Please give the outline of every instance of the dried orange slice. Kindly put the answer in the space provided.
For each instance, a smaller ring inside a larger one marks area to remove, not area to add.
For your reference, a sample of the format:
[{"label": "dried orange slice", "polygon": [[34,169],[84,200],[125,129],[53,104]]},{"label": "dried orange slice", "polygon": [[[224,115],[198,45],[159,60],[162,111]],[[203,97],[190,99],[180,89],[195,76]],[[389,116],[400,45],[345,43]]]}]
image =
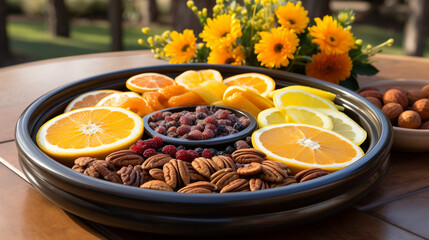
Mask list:
[{"label": "dried orange slice", "polygon": [[144,98],[138,94],[134,92],[122,92],[120,93],[116,93],[109,95],[98,102],[96,106],[107,106],[118,107],[126,109],[136,113],[140,115],[140,116],[144,116],[154,111],[154,110]]},{"label": "dried orange slice", "polygon": [[126,81],[126,86],[129,90],[140,93],[143,93],[147,91],[152,91],[157,90],[164,87],[176,84],[174,80],[171,78],[165,75],[157,73],[144,73],[133,76]]},{"label": "dried orange slice", "polygon": [[243,74],[235,75],[230,77],[223,80],[223,83],[228,86],[239,86],[251,89],[255,91],[264,97],[267,97],[269,93],[275,89],[275,81],[270,77],[266,75],[257,73],[245,73]]},{"label": "dried orange slice", "polygon": [[252,134],[252,140],[253,146],[267,154],[267,158],[280,161],[286,163],[294,173],[306,169],[315,167],[324,169],[332,172],[343,168],[360,159],[365,154],[360,147],[345,137],[335,132],[318,127],[305,124],[286,123],[269,126],[259,129]]},{"label": "dried orange slice", "polygon": [[90,91],[82,94],[73,99],[66,107],[64,112],[66,112],[77,109],[85,107],[90,107],[94,106],[103,98],[111,94],[115,93],[119,93],[121,91],[106,89],[104,90],[100,90]]},{"label": "dried orange slice", "polygon": [[222,82],[223,78],[219,71],[212,69],[206,69],[202,70],[198,70],[198,71],[193,70],[189,70],[184,72],[175,78],[176,83],[185,87],[188,89],[192,89],[192,88],[200,86],[203,82],[213,80],[217,81]]},{"label": "dried orange slice", "polygon": [[127,148],[143,136],[143,122],[141,117],[130,111],[121,108],[113,107],[89,107],[75,110],[62,114],[46,122],[39,130],[36,136],[36,140],[39,147],[47,154],[53,158],[67,165],[72,165],[74,159],[83,156],[88,156],[102,159],[111,152]]},{"label": "dried orange slice", "polygon": [[173,107],[186,106],[197,105],[201,105],[205,104],[205,101],[196,93],[192,91],[187,91],[186,93],[179,95],[171,97],[167,102],[167,107]]}]

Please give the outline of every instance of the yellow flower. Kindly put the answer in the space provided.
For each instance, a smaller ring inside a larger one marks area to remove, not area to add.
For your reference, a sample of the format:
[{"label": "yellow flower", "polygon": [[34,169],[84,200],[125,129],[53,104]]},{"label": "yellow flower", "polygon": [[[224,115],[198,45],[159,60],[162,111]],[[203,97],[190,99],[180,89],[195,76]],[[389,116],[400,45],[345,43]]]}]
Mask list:
[{"label": "yellow flower", "polygon": [[339,54],[347,52],[354,47],[354,42],[353,35],[349,30],[345,30],[340,26],[338,26],[337,20],[333,20],[332,16],[325,16],[322,21],[319,17],[315,19],[316,25],[309,28],[309,32],[312,37],[315,37],[312,41],[320,46],[321,51],[326,52],[326,54]]},{"label": "yellow flower", "polygon": [[255,54],[257,54],[257,59],[262,63],[260,64],[270,68],[278,68],[282,66],[287,66],[289,63],[289,59],[294,59],[294,54],[299,43],[299,40],[294,30],[279,27],[271,29],[271,32],[260,32],[261,39],[259,43],[255,44]]},{"label": "yellow flower", "polygon": [[225,47],[233,45],[238,37],[242,36],[240,21],[233,16],[226,14],[217,16],[213,21],[210,17],[207,20],[207,24],[202,31],[199,36],[203,39],[203,41],[207,43],[206,46],[210,48]]},{"label": "yellow flower", "polygon": [[245,57],[245,53],[243,47],[239,46],[234,49],[230,48],[219,48],[210,52],[207,63],[212,64],[224,64],[239,65],[243,65],[243,61]]},{"label": "yellow flower", "polygon": [[301,33],[304,32],[304,31],[307,26],[309,22],[309,18],[307,17],[308,13],[301,5],[301,4],[300,0],[296,5],[292,2],[288,2],[286,5],[280,6],[276,9],[275,8],[275,13],[278,19],[278,22],[284,27],[290,29],[294,29],[297,33]]},{"label": "yellow flower", "polygon": [[196,41],[197,39],[194,34],[193,30],[185,29],[182,34],[175,31],[171,32],[170,35],[172,41],[165,46],[164,49],[166,57],[173,57],[170,59],[170,63],[185,63],[190,61],[194,56],[196,52]]},{"label": "yellow flower", "polygon": [[317,54],[312,56],[314,61],[307,64],[306,69],[306,75],[333,83],[337,84],[341,81],[346,80],[350,76],[352,68],[352,62],[350,58],[347,53],[341,54],[337,54],[329,55],[323,52]]}]

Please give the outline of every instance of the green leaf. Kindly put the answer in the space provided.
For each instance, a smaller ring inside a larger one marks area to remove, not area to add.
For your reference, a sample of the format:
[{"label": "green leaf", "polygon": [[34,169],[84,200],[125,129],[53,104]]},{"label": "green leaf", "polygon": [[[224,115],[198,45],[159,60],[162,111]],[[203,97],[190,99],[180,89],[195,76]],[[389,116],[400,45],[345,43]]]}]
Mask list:
[{"label": "green leaf", "polygon": [[358,63],[354,65],[352,71],[353,72],[360,75],[366,75],[370,76],[374,75],[378,73],[378,69],[376,68],[372,65],[370,64]]},{"label": "green leaf", "polygon": [[347,88],[354,91],[359,89],[359,85],[356,78],[354,74],[353,73],[350,77],[343,81],[340,81],[339,85]]}]

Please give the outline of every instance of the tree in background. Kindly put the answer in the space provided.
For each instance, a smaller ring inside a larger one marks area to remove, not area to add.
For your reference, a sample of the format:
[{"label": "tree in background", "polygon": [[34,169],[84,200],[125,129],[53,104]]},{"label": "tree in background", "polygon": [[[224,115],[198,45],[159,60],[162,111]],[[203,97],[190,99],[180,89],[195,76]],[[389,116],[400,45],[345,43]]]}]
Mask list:
[{"label": "tree in background", "polygon": [[6,57],[10,55],[9,44],[9,43],[6,30],[6,5],[5,0],[0,0],[0,58],[2,57]]},{"label": "tree in background", "polygon": [[49,27],[52,35],[55,36],[65,37],[69,37],[70,28],[69,25],[69,18],[67,8],[64,2],[64,0],[49,0],[48,5],[48,17]]},{"label": "tree in background", "polygon": [[404,31],[404,42],[403,46],[406,55],[417,56],[422,56],[424,51],[425,39],[427,24],[429,17],[429,1],[425,0],[409,0],[409,14],[407,22]]},{"label": "tree in background", "polygon": [[[198,35],[202,30],[201,24],[200,24],[198,19],[195,15],[187,6],[187,0],[173,0],[172,3],[171,9],[173,13],[173,29],[178,31],[182,31],[185,29],[190,29],[194,30],[195,34]],[[196,0],[195,5],[200,9],[207,8],[209,17],[212,13],[212,9],[216,2],[216,0]]]},{"label": "tree in background", "polygon": [[110,0],[109,3],[108,13],[108,17],[110,24],[111,45],[110,49],[113,51],[119,51],[123,50],[122,31],[122,15],[123,9],[122,0]]}]

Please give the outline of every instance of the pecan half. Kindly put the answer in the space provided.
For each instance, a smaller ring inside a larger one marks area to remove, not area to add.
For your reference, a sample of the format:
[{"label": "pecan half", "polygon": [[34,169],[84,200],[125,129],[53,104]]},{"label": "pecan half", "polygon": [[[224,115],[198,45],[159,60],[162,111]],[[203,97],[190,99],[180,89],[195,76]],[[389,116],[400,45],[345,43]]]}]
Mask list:
[{"label": "pecan half", "polygon": [[84,173],[84,172],[90,164],[96,160],[97,160],[96,158],[88,157],[80,157],[76,159],[75,158],[74,163],[75,164],[72,168],[72,170],[82,173]]},{"label": "pecan half", "polygon": [[142,164],[144,160],[143,157],[142,157],[135,152],[130,150],[118,150],[120,151],[113,152],[106,156],[106,161],[113,165],[113,166],[121,168],[121,167],[130,165],[133,166]]},{"label": "pecan half", "polygon": [[250,191],[249,185],[249,181],[248,180],[239,178],[231,182],[225,186],[221,189],[220,193],[237,192],[243,192]]},{"label": "pecan half", "polygon": [[163,170],[159,168],[153,168],[149,170],[149,173],[152,178],[158,180],[165,181]]},{"label": "pecan half", "polygon": [[251,178],[249,181],[249,186],[251,191],[255,191],[259,190],[268,189],[270,188],[269,183],[265,181],[260,178]]},{"label": "pecan half", "polygon": [[244,166],[237,169],[237,172],[239,175],[248,176],[259,174],[262,170],[262,166],[260,163],[256,162],[252,162],[249,164],[245,164]]},{"label": "pecan half", "polygon": [[258,150],[253,148],[244,148],[246,149],[241,149],[237,150],[232,153],[232,158],[235,162],[239,163],[243,163],[246,164],[252,162],[258,162],[260,163],[265,160],[266,154],[261,151]]},{"label": "pecan half", "polygon": [[190,184],[178,190],[177,192],[186,193],[213,193],[217,188],[217,186],[209,182],[205,181],[199,181]]},{"label": "pecan half", "polygon": [[217,186],[218,190],[222,190],[222,188],[231,182],[239,178],[239,175],[233,169],[229,168],[224,168],[226,169],[221,169],[210,176],[211,183],[215,184]]},{"label": "pecan half", "polygon": [[213,173],[221,169],[220,168],[213,160],[207,158],[201,157],[197,157],[199,158],[195,158],[191,163],[193,168],[200,174],[208,179]]},{"label": "pecan half", "polygon": [[158,154],[145,159],[147,160],[143,162],[142,167],[143,169],[148,170],[154,168],[160,168],[162,167],[172,159],[170,155],[164,154]]},{"label": "pecan half", "polygon": [[168,184],[163,181],[157,180],[151,180],[141,185],[140,188],[143,188],[157,190],[168,191],[173,192],[173,190]]},{"label": "pecan half", "polygon": [[310,180],[327,175],[330,173],[326,170],[325,170],[318,168],[309,168],[311,169],[306,169],[301,171],[296,174],[294,178],[299,182],[304,182]]},{"label": "pecan half", "polygon": [[173,189],[177,187],[181,187],[190,183],[190,178],[188,166],[184,163],[184,161],[176,159],[171,159],[170,161],[163,166],[163,170],[165,181],[168,185],[170,185]]},{"label": "pecan half", "polygon": [[190,177],[190,181],[193,182],[202,181],[206,181],[207,179],[196,171],[192,166],[191,162],[184,161],[185,164],[188,168]]},{"label": "pecan half", "polygon": [[121,179],[119,177],[111,164],[104,160],[96,160],[92,162],[91,162],[90,166],[84,171],[84,174],[97,178],[105,179],[105,180],[117,183],[122,183]]},{"label": "pecan half", "polygon": [[288,168],[286,164],[283,164],[279,162],[271,160],[266,160],[262,162],[261,167],[262,165],[262,170],[260,176],[261,179],[265,180],[265,181],[278,183],[284,180],[288,175]]},{"label": "pecan half", "polygon": [[116,173],[120,175],[123,184],[131,186],[135,186],[138,187],[143,184],[144,178],[143,170],[142,169],[140,165],[134,166],[130,165],[126,166],[128,167],[124,166]]},{"label": "pecan half", "polygon": [[232,158],[225,156],[215,156],[211,158],[221,169],[224,168],[230,168],[236,171],[237,169],[237,167],[235,163],[232,159]]},{"label": "pecan half", "polygon": [[279,187],[290,185],[298,183],[296,179],[294,177],[290,176],[289,176],[282,181],[278,183],[270,183],[270,188],[274,188]]}]

